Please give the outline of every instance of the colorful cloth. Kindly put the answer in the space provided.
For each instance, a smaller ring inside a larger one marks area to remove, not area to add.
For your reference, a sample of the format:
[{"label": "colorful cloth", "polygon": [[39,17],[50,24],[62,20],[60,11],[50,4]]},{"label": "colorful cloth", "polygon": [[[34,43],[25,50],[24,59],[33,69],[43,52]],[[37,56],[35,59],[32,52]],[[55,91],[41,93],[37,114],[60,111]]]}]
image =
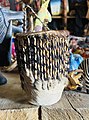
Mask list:
[{"label": "colorful cloth", "polygon": [[80,64],[83,60],[83,57],[82,56],[78,54],[74,54],[70,53],[69,66],[69,71],[77,70]]}]

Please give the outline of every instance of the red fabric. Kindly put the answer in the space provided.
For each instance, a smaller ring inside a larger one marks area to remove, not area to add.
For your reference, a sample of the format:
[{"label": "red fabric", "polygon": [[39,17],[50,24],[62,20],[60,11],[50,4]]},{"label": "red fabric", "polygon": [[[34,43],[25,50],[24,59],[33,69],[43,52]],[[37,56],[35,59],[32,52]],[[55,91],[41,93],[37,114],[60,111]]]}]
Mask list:
[{"label": "red fabric", "polygon": [[3,0],[0,0],[1,3]]},{"label": "red fabric", "polygon": [[2,6],[6,7],[10,6],[9,1],[7,0],[0,0]]},{"label": "red fabric", "polygon": [[21,4],[18,3],[19,1],[21,0],[14,0],[19,4],[16,5],[16,11],[20,11],[22,8]]}]

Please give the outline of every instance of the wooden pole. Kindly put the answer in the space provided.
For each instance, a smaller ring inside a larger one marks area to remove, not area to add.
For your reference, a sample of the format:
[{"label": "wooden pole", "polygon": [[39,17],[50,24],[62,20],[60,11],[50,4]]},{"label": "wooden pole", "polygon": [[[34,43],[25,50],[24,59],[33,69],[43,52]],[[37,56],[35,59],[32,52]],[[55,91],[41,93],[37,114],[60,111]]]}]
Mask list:
[{"label": "wooden pole", "polygon": [[63,19],[64,29],[67,29],[67,11],[68,1],[66,0],[62,0],[63,8]]},{"label": "wooden pole", "polygon": [[89,0],[87,0],[87,5],[88,9],[86,17],[89,21]]}]

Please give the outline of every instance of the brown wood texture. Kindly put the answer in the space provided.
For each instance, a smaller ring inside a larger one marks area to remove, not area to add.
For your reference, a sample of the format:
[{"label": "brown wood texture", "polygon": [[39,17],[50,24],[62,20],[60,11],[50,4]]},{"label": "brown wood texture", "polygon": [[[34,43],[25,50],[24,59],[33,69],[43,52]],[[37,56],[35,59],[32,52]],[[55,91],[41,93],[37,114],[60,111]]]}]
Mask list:
[{"label": "brown wood texture", "polygon": [[88,94],[82,93],[71,91],[65,91],[63,94],[63,95],[60,101],[52,106],[44,107],[42,107],[42,120],[89,120],[89,96]]},{"label": "brown wood texture", "polygon": [[88,12],[87,10],[86,18],[89,19],[89,0],[87,0]]},{"label": "brown wood texture", "polygon": [[44,107],[37,107],[29,104],[27,100],[27,97],[23,90],[21,89],[20,80],[18,72],[14,71],[9,73],[4,73],[4,74],[8,80],[7,84],[3,86],[0,86],[0,120],[7,120],[5,119],[12,120],[89,120],[89,95],[87,94],[74,91],[64,91],[62,97],[59,102],[53,105]]},{"label": "brown wood texture", "polygon": [[67,4],[68,6],[67,0],[62,0],[63,4],[63,19],[64,29],[67,29]]}]

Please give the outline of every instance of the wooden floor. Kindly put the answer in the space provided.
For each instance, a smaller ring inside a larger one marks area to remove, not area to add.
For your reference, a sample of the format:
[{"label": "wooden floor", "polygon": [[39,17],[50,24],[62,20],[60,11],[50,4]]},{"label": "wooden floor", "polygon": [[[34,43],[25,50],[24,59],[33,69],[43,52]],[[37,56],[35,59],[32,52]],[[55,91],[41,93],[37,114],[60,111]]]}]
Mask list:
[{"label": "wooden floor", "polygon": [[2,86],[0,86],[0,120],[89,120],[89,95],[85,93],[75,92],[77,91],[64,91],[61,100],[59,102],[53,105],[49,106],[44,106],[40,107],[31,105],[28,103],[28,99],[25,93],[22,89],[21,87],[20,80],[19,76],[18,71],[12,71],[14,72],[10,72],[4,73],[3,71],[3,73],[6,77],[8,80],[7,84]]}]

